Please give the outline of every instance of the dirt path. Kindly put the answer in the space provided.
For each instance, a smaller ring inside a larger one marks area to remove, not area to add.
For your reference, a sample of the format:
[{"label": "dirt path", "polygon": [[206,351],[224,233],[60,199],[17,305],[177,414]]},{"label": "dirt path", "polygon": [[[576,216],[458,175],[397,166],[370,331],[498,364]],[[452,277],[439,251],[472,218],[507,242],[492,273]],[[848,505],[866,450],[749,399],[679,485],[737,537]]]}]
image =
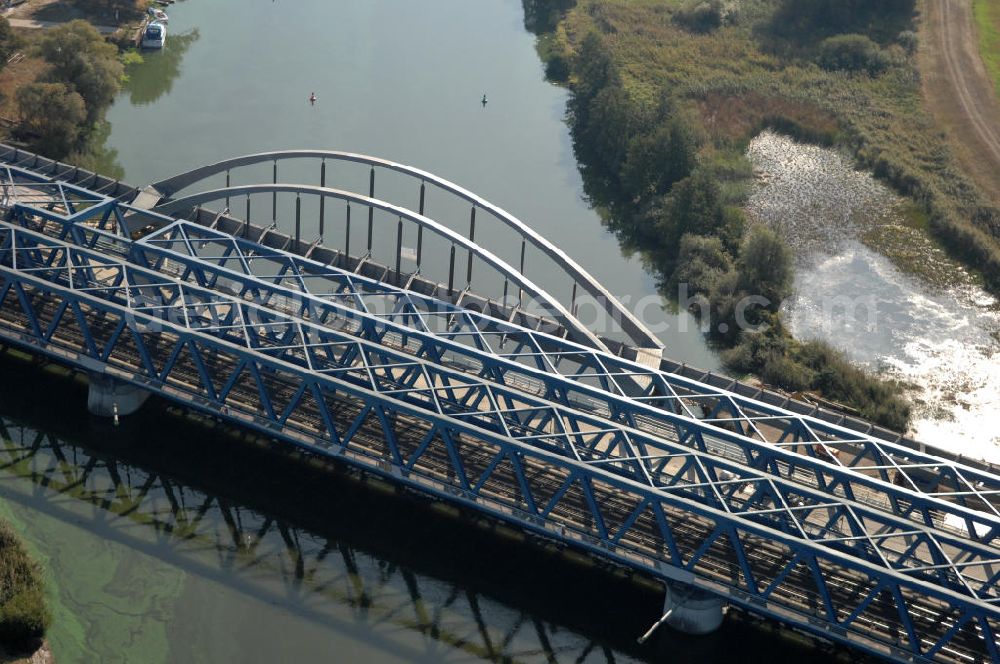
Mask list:
[{"label": "dirt path", "polygon": [[[45,21],[30,19],[9,18],[8,21],[12,27],[26,29],[42,29],[60,25],[64,22],[58,21]],[[103,34],[109,34],[115,32],[117,28],[111,26],[93,25],[97,30]]]},{"label": "dirt path", "polygon": [[97,3],[86,4],[80,0],[29,0],[9,9],[0,10],[0,14],[6,17],[12,26],[23,29],[33,29],[46,28],[76,19],[83,19],[88,21],[104,34],[113,33],[116,28],[138,23],[144,13],[139,11],[123,12],[120,18],[117,11],[100,10],[92,5]]},{"label": "dirt path", "polygon": [[931,111],[950,136],[955,152],[965,169],[996,202],[1000,204],[1000,104],[980,57],[970,0],[924,0],[919,54],[924,93]]}]

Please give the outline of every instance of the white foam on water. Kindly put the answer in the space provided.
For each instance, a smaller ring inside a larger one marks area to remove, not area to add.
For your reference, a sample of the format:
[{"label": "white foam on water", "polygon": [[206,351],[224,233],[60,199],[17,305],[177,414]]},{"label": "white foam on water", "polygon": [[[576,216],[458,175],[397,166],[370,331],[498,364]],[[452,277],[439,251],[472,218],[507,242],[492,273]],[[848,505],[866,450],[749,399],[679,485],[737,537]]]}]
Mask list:
[{"label": "white foam on water", "polygon": [[958,286],[941,289],[900,271],[890,260],[859,242],[864,229],[896,223],[895,209],[901,199],[867,173],[855,171],[843,156],[826,148],[804,145],[767,131],[752,142],[747,154],[760,176],[760,183],[748,200],[747,213],[781,233],[798,254],[795,293],[785,303],[786,320],[796,338],[822,338],[848,353],[852,359],[913,386],[910,395],[915,405],[911,433],[919,440],[965,455],[1000,462],[1000,310],[994,297],[965,280]]}]

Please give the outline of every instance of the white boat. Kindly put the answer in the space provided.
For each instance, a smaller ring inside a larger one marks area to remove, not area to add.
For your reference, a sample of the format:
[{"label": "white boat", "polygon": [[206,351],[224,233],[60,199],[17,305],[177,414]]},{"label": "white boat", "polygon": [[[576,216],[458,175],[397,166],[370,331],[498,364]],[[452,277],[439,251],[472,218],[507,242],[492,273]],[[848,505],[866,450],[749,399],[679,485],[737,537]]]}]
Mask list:
[{"label": "white boat", "polygon": [[161,23],[165,23],[169,22],[169,18],[167,14],[161,9],[151,7],[147,10],[149,15],[153,21]]},{"label": "white boat", "polygon": [[166,38],[166,27],[162,23],[156,22],[152,22],[147,25],[143,33],[140,44],[141,48],[152,49],[159,49],[164,47]]}]

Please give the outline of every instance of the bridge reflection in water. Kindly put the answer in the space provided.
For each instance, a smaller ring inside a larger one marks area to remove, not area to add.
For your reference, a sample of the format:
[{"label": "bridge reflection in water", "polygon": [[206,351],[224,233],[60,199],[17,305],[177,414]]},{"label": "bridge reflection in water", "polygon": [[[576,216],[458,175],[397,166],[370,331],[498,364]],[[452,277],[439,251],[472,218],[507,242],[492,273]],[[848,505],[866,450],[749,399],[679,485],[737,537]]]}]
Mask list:
[{"label": "bridge reflection in water", "polygon": [[[350,607],[357,623],[422,633],[428,652],[398,651],[392,654],[423,660],[443,644],[487,661],[553,661],[557,654],[566,661],[597,662],[617,661],[610,647],[503,604],[452,581],[431,577],[335,537],[327,537],[207,490],[187,484],[168,475],[108,456],[7,418],[0,418],[3,476],[30,478],[36,487],[32,493],[22,491],[23,484],[3,483],[2,498],[27,503],[61,520],[80,522],[80,504],[89,506],[89,517],[116,541],[136,550],[159,556],[166,547],[187,571],[230,585],[253,598],[285,603],[302,617],[337,627],[337,607]],[[386,649],[413,647],[413,640],[407,638],[394,645],[390,639],[383,644]]]},{"label": "bridge reflection in water", "polygon": [[[169,563],[199,578],[220,583],[251,599],[280,604],[298,617],[346,634],[377,629],[380,650],[408,661],[575,662],[648,661],[668,649],[712,662],[724,657],[728,637],[738,638],[754,652],[780,653],[826,662],[826,656],[779,641],[764,649],[765,634],[757,634],[744,623],[728,623],[719,638],[699,639],[662,631],[658,643],[641,648],[634,643],[635,629],[659,603],[659,595],[585,567],[567,566],[561,558],[499,538],[403,498],[385,495],[339,472],[304,466],[300,461],[247,445],[228,430],[201,428],[156,405],[117,428],[85,415],[82,395],[63,380],[38,380],[36,371],[0,358],[0,368],[6,379],[0,389],[0,496]],[[53,400],[74,404],[54,428],[46,406]],[[597,592],[613,610],[580,610]],[[237,450],[242,456],[238,469],[230,461]],[[197,468],[187,462],[200,450]],[[404,544],[419,541],[422,550]],[[285,492],[268,490],[273,483]]]}]

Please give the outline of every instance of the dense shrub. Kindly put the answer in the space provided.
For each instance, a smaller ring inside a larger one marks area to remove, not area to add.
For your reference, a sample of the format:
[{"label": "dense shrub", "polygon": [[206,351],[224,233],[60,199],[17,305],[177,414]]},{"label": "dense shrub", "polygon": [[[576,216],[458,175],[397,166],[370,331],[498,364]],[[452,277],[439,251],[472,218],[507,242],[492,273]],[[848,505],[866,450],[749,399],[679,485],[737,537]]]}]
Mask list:
[{"label": "dense shrub", "polygon": [[827,398],[854,408],[865,418],[895,431],[905,431],[910,415],[910,407],[902,396],[902,387],[894,382],[882,380],[850,362],[844,354],[826,343],[813,340],[801,343],[793,340],[777,325],[760,332],[742,332],[737,344],[722,353],[723,363],[732,371],[758,374],[765,383],[790,391],[813,391],[821,393]]},{"label": "dense shrub", "polygon": [[819,49],[818,62],[825,70],[842,70],[858,72],[862,71],[875,75],[885,70],[889,63],[888,57],[876,43],[864,35],[852,34],[829,37],[821,42]]},{"label": "dense shrub", "polygon": [[723,5],[722,0],[689,0],[675,12],[673,19],[680,25],[692,31],[703,33],[709,32],[721,26],[723,19]]},{"label": "dense shrub", "polygon": [[82,97],[63,83],[31,83],[23,86],[17,90],[16,96],[22,117],[22,132],[26,133],[26,137],[42,152],[57,159],[63,158],[67,154],[77,145],[82,125],[86,119],[86,109]]},{"label": "dense shrub", "polygon": [[876,33],[898,24],[908,22],[913,16],[915,0],[785,0],[775,15],[772,27],[780,34],[798,33],[798,38],[803,39],[816,34],[833,34],[847,32],[862,32],[870,29]]},{"label": "dense shrub", "polygon": [[45,603],[44,592],[39,588],[32,588],[16,593],[0,607],[0,642],[15,650],[26,650],[34,648],[38,640],[44,637],[51,618]]},{"label": "dense shrub", "polygon": [[784,298],[790,294],[793,281],[792,255],[788,248],[773,231],[765,226],[758,224],[752,227],[740,249],[737,265],[741,280],[740,284],[741,288],[751,294],[763,296],[770,302],[769,308],[773,311],[777,310]]},{"label": "dense shrub", "polygon": [[49,77],[51,82],[63,83],[73,88],[85,100],[88,123],[94,123],[111,103],[120,86],[124,70],[118,56],[118,49],[107,41],[92,25],[85,21],[75,20],[46,31],[38,44],[39,51],[51,67]]},{"label": "dense shrub", "polygon": [[907,54],[911,55],[915,53],[919,43],[917,34],[910,30],[905,30],[900,32],[897,38],[897,41]]},{"label": "dense shrub", "polygon": [[760,377],[766,383],[793,392],[803,391],[811,388],[814,380],[814,375],[809,368],[782,354],[773,354],[768,356],[760,370]]},{"label": "dense shrub", "polygon": [[0,643],[10,649],[19,650],[32,647],[37,640],[44,636],[51,620],[50,614],[46,606],[40,572],[37,566],[29,557],[20,539],[6,523],[0,523]]},{"label": "dense shrub", "polygon": [[671,280],[678,284],[687,284],[689,293],[709,293],[717,290],[718,282],[721,277],[732,270],[732,260],[725,251],[720,238],[686,234],[680,240],[676,269]]},{"label": "dense shrub", "polygon": [[875,380],[847,359],[845,355],[823,341],[809,341],[801,344],[795,355],[802,364],[812,369],[815,375],[812,387],[832,399],[853,405],[866,418],[898,431],[905,430],[910,414],[910,406],[902,399],[900,386],[890,382]]}]

